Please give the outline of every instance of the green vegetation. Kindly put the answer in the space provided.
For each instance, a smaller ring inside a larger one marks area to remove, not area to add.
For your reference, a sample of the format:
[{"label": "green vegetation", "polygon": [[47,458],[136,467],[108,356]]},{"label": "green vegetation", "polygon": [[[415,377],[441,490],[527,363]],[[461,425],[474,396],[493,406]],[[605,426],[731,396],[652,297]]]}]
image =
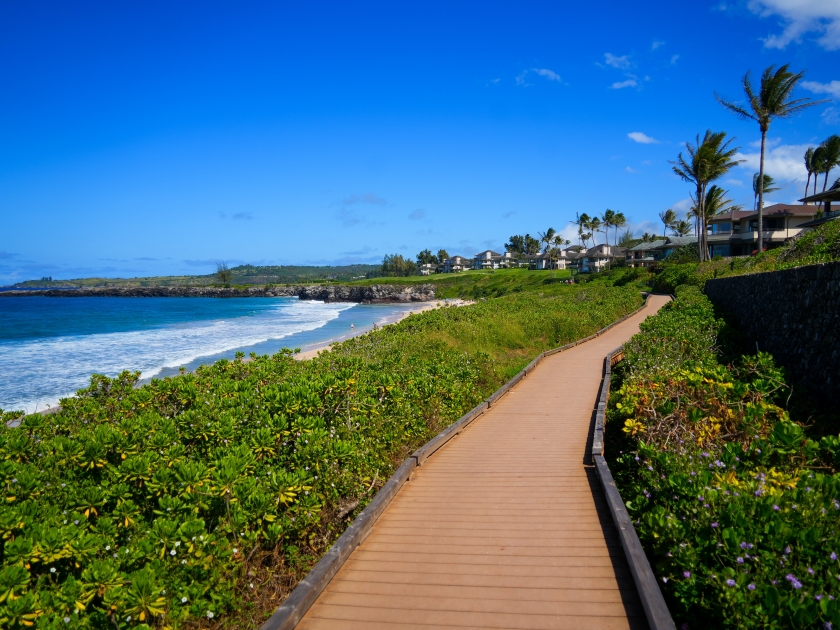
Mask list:
[{"label": "green vegetation", "polygon": [[606,440],[612,471],[677,624],[687,623],[689,627],[740,628],[806,628],[840,623],[840,559],[840,474],[840,439],[836,420],[818,416],[808,402],[793,395],[783,372],[766,353],[751,355],[738,346],[739,340],[696,286],[677,287],[677,299],[642,324],[641,332],[625,346],[626,359],[616,367],[609,408]]},{"label": "green vegetation", "polygon": [[713,278],[784,269],[840,260],[840,221],[834,220],[802,234],[781,247],[763,252],[755,256],[713,260],[703,263],[685,262],[693,257],[696,262],[696,255],[682,250],[673,254],[665,263],[661,264],[654,285],[655,292],[672,293],[676,287],[685,284],[696,286],[702,288],[707,280]]},{"label": "green vegetation", "polygon": [[[379,269],[379,265],[359,264],[343,266],[264,266],[242,265],[228,269],[231,275],[227,283],[235,285],[293,284],[332,281],[347,281],[374,273]],[[223,283],[219,280],[218,271],[210,274],[193,276],[168,276],[133,278],[92,278],[61,280],[46,278],[18,283],[13,286],[24,288],[39,287],[46,288],[77,287],[132,287],[155,286],[205,286]]]},{"label": "green vegetation", "polygon": [[[3,413],[0,428],[0,484],[5,493],[0,513],[0,535],[3,541],[0,575],[0,627],[72,628],[193,627],[221,622],[228,627],[256,627],[318,559],[409,453],[474,406],[541,352],[592,333],[641,305],[641,293],[630,283],[618,288],[595,281],[583,286],[543,283],[547,275],[511,275],[514,279],[538,278],[523,290],[465,307],[436,309],[345,342],[311,361],[294,361],[291,350],[246,361],[242,356],[134,389],[138,374],[124,373],[114,380],[98,376],[55,414],[28,416],[17,429],[5,425],[19,414]],[[509,276],[485,274],[490,281]]]}]

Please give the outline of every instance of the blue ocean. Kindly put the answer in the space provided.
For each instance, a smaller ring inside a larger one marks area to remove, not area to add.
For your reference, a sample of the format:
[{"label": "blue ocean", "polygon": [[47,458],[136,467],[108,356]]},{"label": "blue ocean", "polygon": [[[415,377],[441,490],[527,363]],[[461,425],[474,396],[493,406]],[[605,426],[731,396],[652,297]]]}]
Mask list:
[{"label": "blue ocean", "polygon": [[89,384],[90,375],[96,373],[114,376],[123,370],[140,371],[143,379],[176,374],[181,366],[191,370],[222,358],[233,358],[237,351],[271,354],[284,347],[307,349],[344,338],[353,330],[357,333],[394,319],[413,307],[405,305],[370,305],[300,301],[296,298],[119,298],[97,297],[58,298],[42,297],[0,297],[0,409],[34,411],[44,409]]}]

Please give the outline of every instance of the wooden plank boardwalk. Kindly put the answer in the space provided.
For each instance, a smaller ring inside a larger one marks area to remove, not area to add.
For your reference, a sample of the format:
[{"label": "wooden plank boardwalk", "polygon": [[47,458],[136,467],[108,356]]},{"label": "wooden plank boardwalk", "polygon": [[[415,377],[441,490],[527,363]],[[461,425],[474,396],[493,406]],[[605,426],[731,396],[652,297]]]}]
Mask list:
[{"label": "wooden plank boardwalk", "polygon": [[351,555],[298,625],[299,630],[409,628],[611,629],[648,627],[637,593],[593,467],[588,464],[593,414],[605,355],[635,334],[641,321],[658,310],[669,298],[652,295],[646,308],[595,339],[545,359],[494,406],[417,468],[373,527],[371,534]]}]

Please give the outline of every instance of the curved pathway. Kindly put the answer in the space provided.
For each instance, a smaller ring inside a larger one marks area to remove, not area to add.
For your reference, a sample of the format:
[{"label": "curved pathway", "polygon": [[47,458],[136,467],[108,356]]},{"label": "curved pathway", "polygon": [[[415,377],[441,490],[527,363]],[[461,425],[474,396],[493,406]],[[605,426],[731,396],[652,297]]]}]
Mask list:
[{"label": "curved pathway", "polygon": [[303,630],[329,629],[432,628],[602,629],[647,627],[646,620],[589,455],[593,414],[605,355],[636,334],[640,322],[669,300],[664,296],[651,296],[646,308],[593,340],[546,358],[525,379],[417,469],[377,521],[369,537],[355,550],[296,628]]}]

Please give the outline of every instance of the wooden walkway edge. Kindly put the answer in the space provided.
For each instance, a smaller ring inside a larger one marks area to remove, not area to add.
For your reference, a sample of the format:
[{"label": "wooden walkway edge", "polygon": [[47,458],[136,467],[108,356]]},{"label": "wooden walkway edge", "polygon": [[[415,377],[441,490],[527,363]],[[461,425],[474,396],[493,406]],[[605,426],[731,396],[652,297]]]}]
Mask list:
[{"label": "wooden walkway edge", "polygon": [[625,556],[625,535],[613,526],[613,507],[591,462],[592,441],[593,403],[599,397],[604,356],[637,332],[639,323],[668,300],[663,296],[651,296],[643,308],[585,340],[541,355],[503,388],[409,458],[310,573],[264,625],[263,630],[339,628],[467,628],[646,628],[650,605],[642,600]]}]

